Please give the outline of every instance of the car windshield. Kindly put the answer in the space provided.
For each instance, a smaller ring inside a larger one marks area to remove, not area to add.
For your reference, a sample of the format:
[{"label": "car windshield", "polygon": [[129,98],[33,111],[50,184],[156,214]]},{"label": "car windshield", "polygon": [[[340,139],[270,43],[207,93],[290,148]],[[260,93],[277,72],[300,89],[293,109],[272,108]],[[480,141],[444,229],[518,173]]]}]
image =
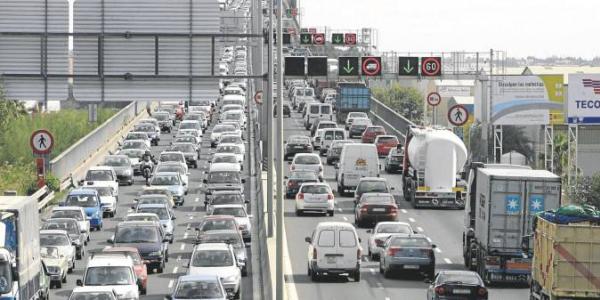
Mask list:
[{"label": "car windshield", "polygon": [[83,221],[83,216],[81,212],[77,210],[57,210],[52,212],[51,217],[52,218],[71,218],[75,219],[79,221]]},{"label": "car windshield", "polygon": [[157,168],[156,172],[158,173],[163,172],[173,172],[183,174],[185,170],[184,169],[181,165],[159,165]]},{"label": "car windshield", "polygon": [[131,140],[123,143],[122,149],[142,149],[146,147],[146,146],[145,142],[141,141],[135,141]]},{"label": "car windshield", "polygon": [[196,143],[196,139],[192,136],[183,136],[181,137],[177,137],[174,142],[187,142]]},{"label": "car windshield", "polygon": [[361,202],[366,203],[387,204],[395,203],[394,198],[390,195],[380,195],[376,196],[371,196],[363,197],[363,200],[362,198]]},{"label": "car windshield", "polygon": [[112,157],[108,156],[104,161],[103,165],[110,166],[126,166],[130,165],[130,160],[126,157]]},{"label": "car windshield", "polygon": [[114,241],[117,243],[154,243],[159,241],[159,235],[156,228],[151,226],[130,226],[126,227],[119,227],[116,233]]},{"label": "car windshield", "polygon": [[218,133],[226,132],[235,131],[235,127],[228,125],[217,125],[213,128],[213,132]]},{"label": "car windshield", "polygon": [[247,217],[246,213],[244,209],[240,207],[216,207],[215,209],[214,207],[212,214],[215,215],[228,215],[236,217]]},{"label": "car windshield", "polygon": [[112,188],[110,187],[92,186],[88,186],[83,189],[97,190],[96,191],[98,192],[99,196],[112,196]]},{"label": "car windshield", "polygon": [[139,124],[141,125],[136,125],[134,128],[135,131],[144,132],[153,132],[155,131],[155,127],[153,125],[149,124]]},{"label": "car windshield", "polygon": [[195,122],[184,122],[180,124],[179,129],[194,129],[198,128],[198,124]]},{"label": "car windshield", "polygon": [[214,163],[237,163],[237,158],[233,155],[218,155],[220,156],[215,156],[212,161]]},{"label": "car windshield", "polygon": [[427,248],[431,247],[431,245],[428,241],[427,239],[419,237],[395,237],[391,242],[391,246],[404,247],[410,247]]},{"label": "car windshield", "polygon": [[114,295],[110,292],[108,291],[86,291],[84,292],[73,292],[69,298],[69,300],[114,300],[116,299]]},{"label": "car windshield", "polygon": [[237,121],[237,120],[241,119],[242,116],[241,113],[228,113],[226,114],[225,115],[225,120],[233,120]]},{"label": "car windshield", "polygon": [[169,120],[169,115],[167,114],[162,113],[164,114],[162,114],[156,113],[152,116],[159,121],[165,121]]},{"label": "car windshield", "polygon": [[59,253],[58,248],[54,247],[41,247],[40,250],[41,257],[45,258],[58,259],[59,257]]},{"label": "car windshield", "polygon": [[199,227],[200,232],[201,231],[220,230],[229,230],[227,229],[238,230],[237,225],[234,219],[207,219],[202,222]]},{"label": "car windshield", "polygon": [[158,196],[156,197],[148,197],[140,198],[137,203],[139,204],[137,205],[146,204],[166,204],[167,200],[166,197],[162,196]]},{"label": "car windshield", "polygon": [[164,207],[140,207],[137,209],[137,213],[152,213],[156,214],[159,218],[161,220],[169,220],[170,218],[167,209]]},{"label": "car windshield", "polygon": [[125,217],[126,221],[153,221],[151,222],[159,221],[158,216],[154,215],[140,215],[137,214],[133,215],[129,215]]},{"label": "car windshield", "polygon": [[98,199],[93,195],[69,195],[66,200],[65,203],[66,206],[72,206],[89,207],[93,207],[98,206]]},{"label": "car windshield", "polygon": [[295,137],[293,138],[289,138],[291,139],[287,142],[290,144],[309,144],[310,141],[308,137]]},{"label": "car windshield", "polygon": [[109,170],[88,170],[87,174],[86,175],[86,181],[113,181],[117,178],[113,178],[112,172]]},{"label": "car windshield", "polygon": [[229,171],[220,171],[218,172],[210,172],[208,179],[209,184],[210,183],[239,183],[240,181],[240,174],[239,172]]},{"label": "car windshield", "polygon": [[460,272],[462,273],[441,273],[439,276],[438,281],[439,283],[452,282],[466,284],[478,285],[482,283],[481,282],[477,276],[473,274],[465,273]]},{"label": "car windshield", "polygon": [[296,164],[315,165],[322,163],[321,162],[320,158],[316,156],[312,155],[299,155],[295,157],[294,163]]},{"label": "car windshield", "polygon": [[173,147],[170,149],[174,151],[179,151],[185,153],[195,152],[193,145],[189,144],[179,144],[171,146]]},{"label": "car windshield", "polygon": [[245,247],[242,239],[239,234],[237,230],[230,233],[221,233],[223,232],[216,233],[212,233],[204,234],[200,236],[200,243],[224,243],[231,244],[235,248],[240,248]]},{"label": "car windshield", "polygon": [[337,128],[336,124],[330,123],[320,123],[318,127],[318,129]]},{"label": "car windshield", "polygon": [[125,155],[130,158],[140,158],[143,156],[144,152],[144,150],[139,150],[132,149],[128,150],[124,150],[118,153]]},{"label": "car windshield", "polygon": [[185,158],[180,154],[178,153],[164,153],[160,155],[160,161],[163,162],[171,161],[180,162],[185,162]]},{"label": "car windshield", "polygon": [[70,240],[69,239],[66,235],[60,234],[40,234],[40,246],[70,246],[71,244]]},{"label": "car windshield", "polygon": [[243,197],[239,194],[215,194],[217,195],[213,195],[211,202],[213,205],[226,204],[238,204],[243,202]]},{"label": "car windshield", "polygon": [[47,230],[64,230],[68,232],[70,234],[80,234],[80,229],[79,231],[78,223],[74,221],[72,222],[60,220],[56,220],[50,219],[43,224],[42,229]]},{"label": "car windshield", "polygon": [[224,296],[223,291],[220,285],[215,281],[185,281],[178,284],[175,292],[174,299],[219,299]]},{"label": "car windshield", "polygon": [[379,224],[377,227],[376,233],[405,233],[410,234],[412,233],[412,229],[408,225],[400,224]]},{"label": "car windshield", "polygon": [[292,179],[311,180],[318,180],[318,179],[317,175],[313,172],[292,172],[289,178]]},{"label": "car windshield", "polygon": [[219,146],[216,151],[219,153],[228,153],[241,154],[241,151],[239,147],[234,145],[225,145],[223,146]]},{"label": "car windshield", "polygon": [[378,143],[383,143],[396,142],[397,144],[398,140],[396,137],[381,137],[381,135],[378,139]]},{"label": "car windshield", "polygon": [[89,267],[86,269],[85,280],[85,286],[94,286],[117,285],[130,285],[135,284],[131,268],[124,266],[101,266],[99,267]]},{"label": "car windshield", "polygon": [[151,185],[164,186],[175,185],[179,185],[181,184],[178,176],[174,175],[157,175],[153,177],[151,181]]},{"label": "car windshield", "polygon": [[328,187],[324,185],[304,185],[302,188],[302,193],[315,194],[327,194],[330,192]]},{"label": "car windshield", "polygon": [[170,196],[170,192],[165,188],[153,188],[149,189],[146,189],[141,191],[140,195],[151,195],[156,194],[161,195]]},{"label": "car windshield", "polygon": [[239,144],[243,143],[241,137],[237,136],[223,136],[220,141],[222,142],[220,143],[228,143]]},{"label": "car windshield", "polygon": [[147,139],[148,137],[146,133],[130,133],[126,136],[126,140],[136,140]]},{"label": "car windshield", "polygon": [[230,251],[224,250],[205,250],[194,253],[191,264],[194,267],[221,267],[230,266],[234,265],[234,261]]},{"label": "car windshield", "polygon": [[360,182],[356,191],[360,194],[362,193],[377,192],[381,192],[383,193],[388,192],[386,182],[382,181],[363,181],[361,182]]}]

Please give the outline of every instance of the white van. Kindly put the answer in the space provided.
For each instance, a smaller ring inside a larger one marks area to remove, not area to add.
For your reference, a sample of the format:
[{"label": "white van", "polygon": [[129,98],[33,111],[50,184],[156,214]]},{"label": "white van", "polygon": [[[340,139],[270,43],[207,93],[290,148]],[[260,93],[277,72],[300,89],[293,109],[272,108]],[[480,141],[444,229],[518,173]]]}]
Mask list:
[{"label": "white van", "polygon": [[343,196],[346,191],[353,192],[362,177],[379,177],[380,166],[379,165],[379,159],[376,146],[373,144],[364,144],[354,143],[352,144],[345,144],[342,148],[339,163],[335,166],[336,170],[336,177],[338,193]]},{"label": "white van", "polygon": [[141,286],[141,280],[137,279],[134,270],[133,261],[128,257],[97,257],[89,260],[85,270],[83,280],[77,279],[77,285],[86,287],[91,286],[93,287],[98,286],[109,287],[113,288],[119,299],[130,299],[135,300],[139,299],[139,286]]},{"label": "white van", "polygon": [[323,136],[320,140],[319,151],[321,156],[324,156],[327,152],[329,148],[334,141],[343,140],[347,139],[346,132],[343,128],[328,128],[330,129],[325,129],[323,133],[322,134]]},{"label": "white van", "polygon": [[355,229],[350,223],[344,222],[321,222],[315,228],[310,237],[306,237],[305,241],[309,243],[307,255],[308,261],[307,272],[313,281],[317,280],[320,275],[339,275],[346,274],[357,282],[360,281],[360,269],[362,252],[361,241]]},{"label": "white van", "polygon": [[232,104],[239,105],[245,108],[246,102],[245,96],[241,95],[229,94],[231,95],[225,95],[223,98],[221,105],[227,105]]},{"label": "white van", "polygon": [[333,121],[333,109],[331,104],[327,104],[318,102],[310,103],[306,104],[307,105],[306,114],[304,122],[304,126],[306,130],[309,130],[314,122],[321,120]]}]

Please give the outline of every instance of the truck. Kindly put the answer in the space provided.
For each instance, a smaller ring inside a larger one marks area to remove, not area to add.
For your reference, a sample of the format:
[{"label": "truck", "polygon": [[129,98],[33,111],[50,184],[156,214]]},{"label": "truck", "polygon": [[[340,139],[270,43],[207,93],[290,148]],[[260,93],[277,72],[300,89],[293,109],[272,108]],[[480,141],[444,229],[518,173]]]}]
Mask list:
[{"label": "truck", "polygon": [[427,207],[440,208],[464,208],[464,193],[465,189],[459,176],[467,160],[467,150],[462,140],[451,131],[442,127],[430,127],[410,126],[405,135],[402,178],[404,199],[412,203],[415,208]]},{"label": "truck", "polygon": [[371,95],[370,89],[362,82],[339,82],[336,87],[336,100],[335,105],[337,122],[342,123],[345,121],[346,117],[349,112],[363,112],[367,113],[370,111]]},{"label": "truck", "polygon": [[40,226],[37,199],[25,196],[0,196],[0,299],[10,299],[17,300],[42,298],[40,283],[43,270],[41,261],[39,231]]},{"label": "truck", "polygon": [[[557,224],[538,216],[535,220],[536,224],[533,239],[532,278],[530,291],[531,299],[565,300],[570,299],[600,299],[600,224],[596,222],[584,222],[564,224]],[[529,244],[527,238],[523,242],[526,251]]]},{"label": "truck", "polygon": [[528,253],[523,252],[522,237],[528,235],[532,232],[533,218],[539,213],[545,210],[559,208],[561,200],[561,181],[560,177],[546,170],[534,170],[523,166],[489,165],[475,164],[472,168],[467,189],[467,207],[465,207],[465,222],[463,230],[463,254],[465,265],[468,269],[477,272],[487,284],[498,283],[527,284],[531,277],[531,260]]}]

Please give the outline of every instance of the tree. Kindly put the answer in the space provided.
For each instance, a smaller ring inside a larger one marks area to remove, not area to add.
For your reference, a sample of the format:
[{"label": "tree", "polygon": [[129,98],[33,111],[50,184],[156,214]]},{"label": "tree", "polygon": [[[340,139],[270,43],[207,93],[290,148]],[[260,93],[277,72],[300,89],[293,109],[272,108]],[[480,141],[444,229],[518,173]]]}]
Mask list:
[{"label": "tree", "polygon": [[580,177],[574,187],[569,190],[569,197],[574,203],[581,204],[587,204],[592,205],[596,207],[600,207],[600,172],[592,176],[588,176]]},{"label": "tree", "polygon": [[513,151],[515,151],[522,154],[526,157],[528,162],[534,161],[534,157],[535,153],[533,149],[531,140],[526,136],[524,132],[522,127],[505,125],[502,128],[503,153],[507,153]]},{"label": "tree", "polygon": [[20,116],[27,114],[26,110],[24,106],[21,102],[14,100],[8,100],[5,94],[2,86],[0,84],[0,129],[4,128],[8,124],[12,121]]},{"label": "tree", "polygon": [[423,118],[423,107],[424,97],[419,90],[409,87],[403,87],[398,84],[393,84],[389,87],[385,88],[373,88],[372,91],[374,97],[398,113],[404,116],[415,123],[421,123]]}]

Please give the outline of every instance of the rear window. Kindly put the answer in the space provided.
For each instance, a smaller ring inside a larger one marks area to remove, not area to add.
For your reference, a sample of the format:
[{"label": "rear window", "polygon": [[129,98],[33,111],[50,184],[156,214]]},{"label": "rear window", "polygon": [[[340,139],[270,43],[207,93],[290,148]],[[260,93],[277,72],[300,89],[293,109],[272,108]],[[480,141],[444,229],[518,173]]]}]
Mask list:
[{"label": "rear window", "polygon": [[397,237],[399,238],[394,238],[391,243],[391,246],[406,247],[422,247],[427,248],[431,246],[427,239],[423,238]]},{"label": "rear window", "polygon": [[330,230],[324,230],[320,232],[318,242],[318,246],[323,247],[333,247],[335,244],[335,237],[334,231]]},{"label": "rear window", "polygon": [[329,188],[323,185],[308,185],[302,187],[302,193],[317,194],[328,194],[329,192]]},{"label": "rear window", "polygon": [[378,142],[382,143],[393,142],[398,142],[398,139],[395,137],[379,137]]},{"label": "rear window", "polygon": [[358,186],[357,191],[359,193],[380,192],[382,193],[387,192],[388,192],[388,188],[386,182],[382,181],[361,181]]},{"label": "rear window", "polygon": [[322,105],[321,108],[321,113],[324,114],[330,114],[331,112],[331,107],[327,105]]},{"label": "rear window", "polygon": [[310,155],[312,156],[297,156],[295,160],[295,163],[298,164],[319,164],[321,163],[320,158]]},{"label": "rear window", "polygon": [[356,238],[354,232],[349,230],[340,230],[339,233],[339,241],[340,247],[356,247]]},{"label": "rear window", "polygon": [[310,106],[310,113],[313,114],[319,114],[319,105],[314,105]]},{"label": "rear window", "polygon": [[395,203],[394,198],[388,195],[383,195],[381,196],[373,196],[365,197],[362,202],[370,203],[385,204]]}]

